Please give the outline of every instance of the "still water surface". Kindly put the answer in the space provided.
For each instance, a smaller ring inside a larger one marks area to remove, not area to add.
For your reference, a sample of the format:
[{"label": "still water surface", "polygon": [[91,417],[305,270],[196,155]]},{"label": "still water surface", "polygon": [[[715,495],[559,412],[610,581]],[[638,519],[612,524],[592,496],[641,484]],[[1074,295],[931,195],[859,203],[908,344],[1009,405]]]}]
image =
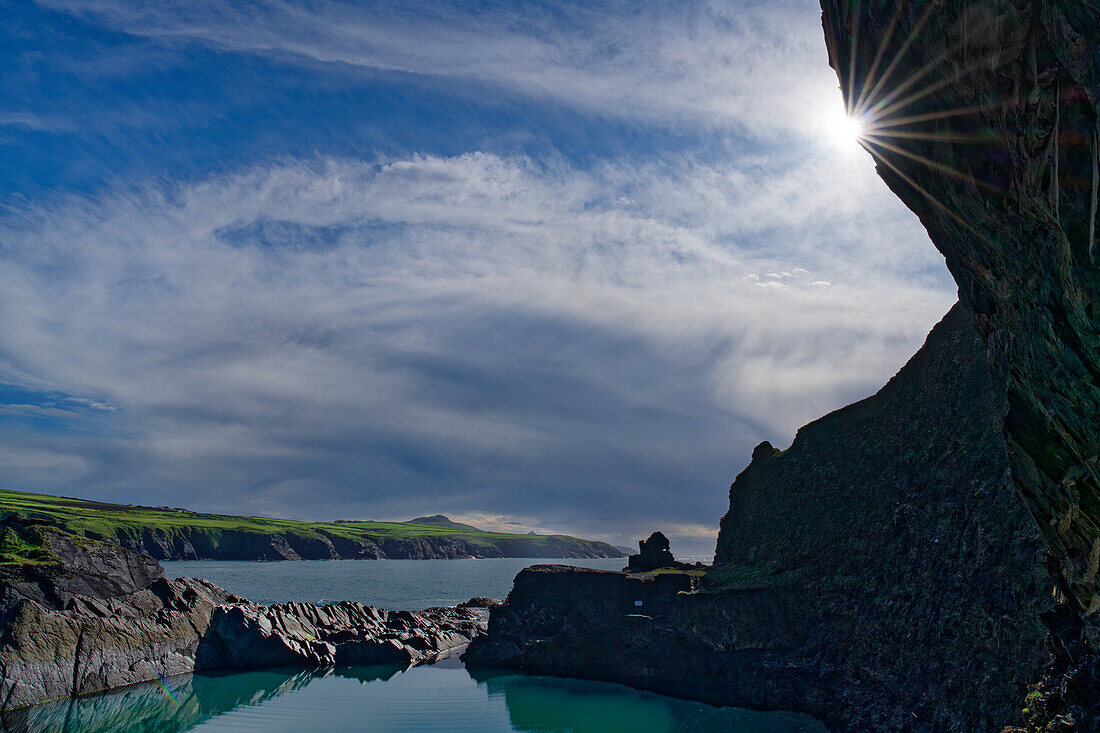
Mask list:
[{"label": "still water surface", "polygon": [[[270,670],[214,675],[186,675],[75,700],[50,703],[6,714],[0,727],[9,731],[105,732],[128,733],[198,731],[205,733],[306,731],[316,733],[353,731],[489,733],[519,731],[569,733],[666,733],[674,731],[730,731],[734,733],[822,733],[826,728],[808,717],[785,713],[765,713],[707,706],[606,683],[503,673],[468,672],[456,657],[435,665],[405,669],[395,666],[344,667],[326,671]],[[257,562],[164,562],[167,575],[202,577],[256,602],[354,600],[391,609],[414,609],[453,604],[473,596],[505,597],[518,570],[545,560],[485,559],[481,560],[426,560]],[[558,561],[604,569],[621,569],[624,559]]]},{"label": "still water surface", "polygon": [[612,684],[522,675],[468,673],[455,659],[440,664],[403,670],[394,666],[347,667],[321,673],[270,670],[217,676],[193,675],[169,678],[165,686],[139,685],[98,696],[42,705],[9,714],[8,726],[15,731],[79,731],[83,733],[117,733],[199,731],[203,733],[307,731],[313,733],[353,731],[491,733],[519,731],[593,733],[669,733],[675,731],[732,731],[738,733],[824,733],[824,727],[806,717],[782,713],[764,713],[708,706],[642,692]]},{"label": "still water surface", "polygon": [[522,568],[541,563],[557,563],[619,571],[626,563],[626,558],[579,560],[493,558],[460,560],[359,560],[258,562],[236,561],[182,561],[161,563],[169,577],[201,577],[256,603],[270,604],[293,600],[314,603],[329,601],[350,600],[393,610],[418,610],[434,606],[454,605],[475,596],[503,599],[511,589],[514,577]]}]

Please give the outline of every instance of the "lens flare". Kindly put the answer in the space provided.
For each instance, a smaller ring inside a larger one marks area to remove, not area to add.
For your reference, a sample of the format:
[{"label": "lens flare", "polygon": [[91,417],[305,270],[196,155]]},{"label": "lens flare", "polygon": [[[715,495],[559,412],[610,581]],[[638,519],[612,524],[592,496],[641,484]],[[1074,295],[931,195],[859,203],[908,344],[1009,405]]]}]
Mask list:
[{"label": "lens flare", "polygon": [[839,106],[823,117],[822,124],[825,135],[833,144],[842,147],[849,147],[858,145],[867,129],[861,115],[850,115],[845,112],[843,106]]},{"label": "lens flare", "polygon": [[146,667],[157,678],[153,681],[168,700],[178,707],[181,703],[168,685],[167,681],[160,673],[155,670],[146,662]]}]

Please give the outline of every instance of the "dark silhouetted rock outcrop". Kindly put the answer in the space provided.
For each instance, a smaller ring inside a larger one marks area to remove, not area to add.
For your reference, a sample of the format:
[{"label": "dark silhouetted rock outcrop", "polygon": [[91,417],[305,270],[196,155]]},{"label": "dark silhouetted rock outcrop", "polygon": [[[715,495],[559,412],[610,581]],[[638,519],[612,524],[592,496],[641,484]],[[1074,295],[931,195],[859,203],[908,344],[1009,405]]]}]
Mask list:
[{"label": "dark silhouetted rock outcrop", "polygon": [[490,609],[503,603],[500,600],[482,596],[478,596],[458,604],[458,608]]},{"label": "dark silhouetted rock outcrop", "polygon": [[646,572],[662,568],[670,568],[684,565],[676,561],[671,551],[669,541],[660,531],[651,534],[648,539],[639,541],[639,553],[630,555],[628,559],[628,565],[626,570],[634,572]]},{"label": "dark silhouetted rock outcrop", "polygon": [[503,607],[491,610],[488,636],[473,643],[465,658],[473,664],[610,680],[713,703],[808,712],[837,730],[993,731],[1011,721],[1028,683],[1037,679],[1043,664],[1044,629],[1038,618],[1050,595],[1040,558],[1041,541],[1007,481],[998,397],[985,362],[984,350],[966,312],[957,305],[930,334],[925,345],[878,394],[805,425],[785,452],[763,443],[730,489],[730,512],[723,518],[714,567],[701,579],[688,572],[646,576],[538,566],[520,574]]}]

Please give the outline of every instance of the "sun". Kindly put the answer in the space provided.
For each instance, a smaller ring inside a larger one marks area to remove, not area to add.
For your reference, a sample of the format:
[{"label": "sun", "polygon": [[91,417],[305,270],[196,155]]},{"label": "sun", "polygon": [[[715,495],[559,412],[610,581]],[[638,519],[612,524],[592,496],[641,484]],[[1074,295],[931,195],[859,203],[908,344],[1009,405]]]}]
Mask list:
[{"label": "sun", "polygon": [[849,115],[842,105],[837,105],[829,110],[822,118],[822,125],[825,136],[835,145],[839,147],[850,147],[859,144],[866,130],[866,126],[860,115]]}]

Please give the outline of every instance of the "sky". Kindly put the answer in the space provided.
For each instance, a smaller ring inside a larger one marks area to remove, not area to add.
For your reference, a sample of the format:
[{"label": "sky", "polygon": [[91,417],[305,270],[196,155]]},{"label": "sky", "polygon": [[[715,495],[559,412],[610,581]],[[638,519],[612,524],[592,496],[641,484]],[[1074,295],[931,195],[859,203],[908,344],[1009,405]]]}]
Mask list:
[{"label": "sky", "polygon": [[904,363],[955,299],[955,286],[920,224],[876,177],[871,159],[843,130],[843,106],[814,1],[344,2],[326,0],[0,0],[0,388],[0,486],[120,502],[308,519],[402,519],[438,513],[499,530],[564,532],[628,545],[660,528],[680,554],[711,554],[730,483],[762,439],[785,448],[800,425],[875,391]]}]

